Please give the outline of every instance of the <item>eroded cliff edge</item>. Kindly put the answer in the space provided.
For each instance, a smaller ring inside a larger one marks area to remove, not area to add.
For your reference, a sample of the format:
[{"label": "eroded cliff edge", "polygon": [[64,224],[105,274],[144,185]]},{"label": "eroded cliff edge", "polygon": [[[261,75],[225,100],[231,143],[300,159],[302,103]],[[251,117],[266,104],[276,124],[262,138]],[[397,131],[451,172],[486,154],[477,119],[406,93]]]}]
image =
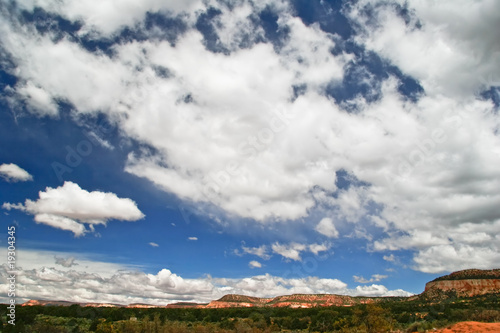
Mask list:
[{"label": "eroded cliff edge", "polygon": [[448,275],[440,277],[427,283],[424,292],[420,295],[426,298],[438,298],[443,295],[446,295],[460,297],[471,297],[493,293],[500,293],[500,269],[486,270],[470,269],[452,273]]}]

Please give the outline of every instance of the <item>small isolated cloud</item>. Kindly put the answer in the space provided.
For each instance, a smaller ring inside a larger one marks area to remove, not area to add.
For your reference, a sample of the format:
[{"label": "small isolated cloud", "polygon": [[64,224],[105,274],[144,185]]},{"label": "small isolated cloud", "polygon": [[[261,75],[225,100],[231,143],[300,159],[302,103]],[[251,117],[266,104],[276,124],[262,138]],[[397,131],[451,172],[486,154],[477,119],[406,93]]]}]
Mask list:
[{"label": "small isolated cloud", "polygon": [[192,241],[196,241],[199,239],[196,237],[188,237],[188,240]]},{"label": "small isolated cloud", "polygon": [[94,132],[92,131],[87,133],[88,138],[94,142],[95,142],[104,148],[108,149],[109,150],[114,150],[114,146],[111,144],[106,140],[102,138],[97,134]]},{"label": "small isolated cloud", "polygon": [[395,261],[395,257],[392,253],[391,255],[387,255],[389,256],[385,255],[384,254],[383,259],[390,262],[394,262]]},{"label": "small isolated cloud", "polygon": [[242,252],[244,253],[240,253],[237,249],[235,252],[237,255],[246,254],[256,255],[264,260],[268,260],[272,257],[268,253],[268,248],[266,245],[262,245],[258,247],[248,247],[242,246]]},{"label": "small isolated cloud", "polygon": [[4,164],[0,165],[0,177],[9,182],[29,181],[33,180],[33,176],[31,175],[26,171],[15,164],[11,163],[9,164]]},{"label": "small isolated cloud", "polygon": [[353,278],[355,282],[362,283],[364,284],[367,283],[377,282],[388,277],[387,275],[375,274],[369,279],[365,279],[364,277],[354,275]]},{"label": "small isolated cloud", "polygon": [[78,265],[79,264],[75,262],[75,258],[71,256],[71,257],[66,258],[54,256],[56,265],[60,265],[67,268]]},{"label": "small isolated cloud", "polygon": [[4,203],[2,207],[7,210],[14,209],[18,209],[33,215],[36,222],[48,225],[56,228],[73,232],[76,236],[80,236],[89,231],[84,224],[88,224],[92,232],[94,224],[106,224],[109,220],[114,219],[124,221],[135,221],[143,218],[144,214],[138,209],[136,204],[133,200],[126,198],[118,198],[115,193],[95,191],[91,192],[81,189],[79,185],[71,182],[65,182],[62,187],[54,188],[47,187],[44,191],[39,191],[39,199],[35,201],[27,199],[24,204],[20,203],[16,204]]},{"label": "small isolated cloud", "polygon": [[277,242],[272,245],[272,251],[277,254],[281,255],[283,257],[288,260],[300,261],[302,260],[301,253],[304,252],[310,252],[316,255],[320,252],[323,252],[329,250],[331,246],[330,244],[316,244],[318,243],[310,244],[302,244],[293,242],[288,244],[281,244]]},{"label": "small isolated cloud", "polygon": [[276,242],[272,246],[272,248],[273,252],[282,256],[287,259],[290,259],[296,261],[301,261],[302,259],[300,255],[302,251],[306,250],[306,245],[297,243],[291,243],[287,245]]},{"label": "small isolated cloud", "polygon": [[259,262],[254,260],[255,261],[250,261],[249,263],[249,267],[252,268],[261,268],[262,266],[263,265]]},{"label": "small isolated cloud", "polygon": [[330,244],[325,243],[323,244],[310,244],[308,247],[310,252],[318,256],[319,252],[324,252],[329,250],[331,246]]},{"label": "small isolated cloud", "polygon": [[337,238],[339,237],[339,233],[335,227],[335,226],[331,218],[327,218],[325,217],[319,222],[315,228],[315,230],[321,234],[330,238]]},{"label": "small isolated cloud", "polygon": [[153,247],[159,247],[159,245],[158,244],[154,242],[150,242],[149,245]]}]

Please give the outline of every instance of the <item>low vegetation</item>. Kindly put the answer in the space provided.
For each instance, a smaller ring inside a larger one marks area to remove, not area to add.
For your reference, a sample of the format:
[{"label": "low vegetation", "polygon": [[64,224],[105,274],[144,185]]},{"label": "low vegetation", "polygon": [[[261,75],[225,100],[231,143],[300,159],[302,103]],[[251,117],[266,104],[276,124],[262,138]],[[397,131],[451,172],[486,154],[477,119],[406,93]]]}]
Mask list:
[{"label": "low vegetation", "polygon": [[420,299],[409,301],[388,300],[380,303],[347,307],[320,307],[305,309],[277,308],[266,307],[262,308],[232,308],[210,309],[184,308],[106,308],[82,307],[78,305],[64,306],[28,306],[16,308],[16,326],[7,325],[5,307],[2,307],[3,328],[2,332],[18,332],[41,333],[91,332],[102,333],[121,332],[162,333],[193,332],[197,333],[214,332],[363,332],[371,333],[386,332],[422,332],[461,321],[500,322],[500,302],[498,293],[468,298],[458,298],[451,296],[439,302]]}]

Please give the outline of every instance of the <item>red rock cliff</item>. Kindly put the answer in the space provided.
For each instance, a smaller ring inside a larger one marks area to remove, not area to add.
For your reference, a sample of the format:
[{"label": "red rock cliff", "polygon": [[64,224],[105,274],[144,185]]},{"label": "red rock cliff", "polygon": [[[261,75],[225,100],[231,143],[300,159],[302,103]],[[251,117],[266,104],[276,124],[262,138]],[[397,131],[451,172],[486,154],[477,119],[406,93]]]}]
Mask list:
[{"label": "red rock cliff", "polygon": [[450,292],[454,292],[459,297],[470,297],[492,293],[500,293],[500,269],[485,270],[469,269],[452,273],[448,275],[440,277],[432,281],[427,283],[423,295],[429,297],[434,297],[437,295]]},{"label": "red rock cliff", "polygon": [[462,280],[444,280],[434,281],[427,283],[425,289],[424,293],[430,293],[434,291],[441,291],[446,292],[453,291],[457,293],[457,296],[464,297],[471,297],[473,296],[499,292],[500,288],[500,279],[464,279]]}]

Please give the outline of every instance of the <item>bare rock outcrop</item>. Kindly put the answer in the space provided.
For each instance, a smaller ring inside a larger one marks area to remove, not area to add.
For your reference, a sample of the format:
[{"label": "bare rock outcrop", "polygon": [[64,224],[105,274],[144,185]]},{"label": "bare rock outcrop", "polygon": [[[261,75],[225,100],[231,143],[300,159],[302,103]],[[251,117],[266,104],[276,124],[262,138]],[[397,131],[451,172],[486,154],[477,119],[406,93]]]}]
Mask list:
[{"label": "bare rock outcrop", "polygon": [[428,298],[439,298],[440,295],[449,295],[457,297],[471,297],[494,293],[500,293],[500,269],[488,270],[483,270],[471,269],[456,272],[436,279],[426,284],[425,290],[422,296]]},{"label": "bare rock outcrop", "polygon": [[205,308],[219,308],[242,307],[279,307],[302,308],[308,308],[324,306],[351,306],[357,304],[367,304],[376,302],[385,298],[379,297],[355,297],[342,295],[324,294],[295,294],[291,295],[286,295],[273,298],[264,298],[252,297],[241,295],[227,295],[218,300],[210,302]]}]

